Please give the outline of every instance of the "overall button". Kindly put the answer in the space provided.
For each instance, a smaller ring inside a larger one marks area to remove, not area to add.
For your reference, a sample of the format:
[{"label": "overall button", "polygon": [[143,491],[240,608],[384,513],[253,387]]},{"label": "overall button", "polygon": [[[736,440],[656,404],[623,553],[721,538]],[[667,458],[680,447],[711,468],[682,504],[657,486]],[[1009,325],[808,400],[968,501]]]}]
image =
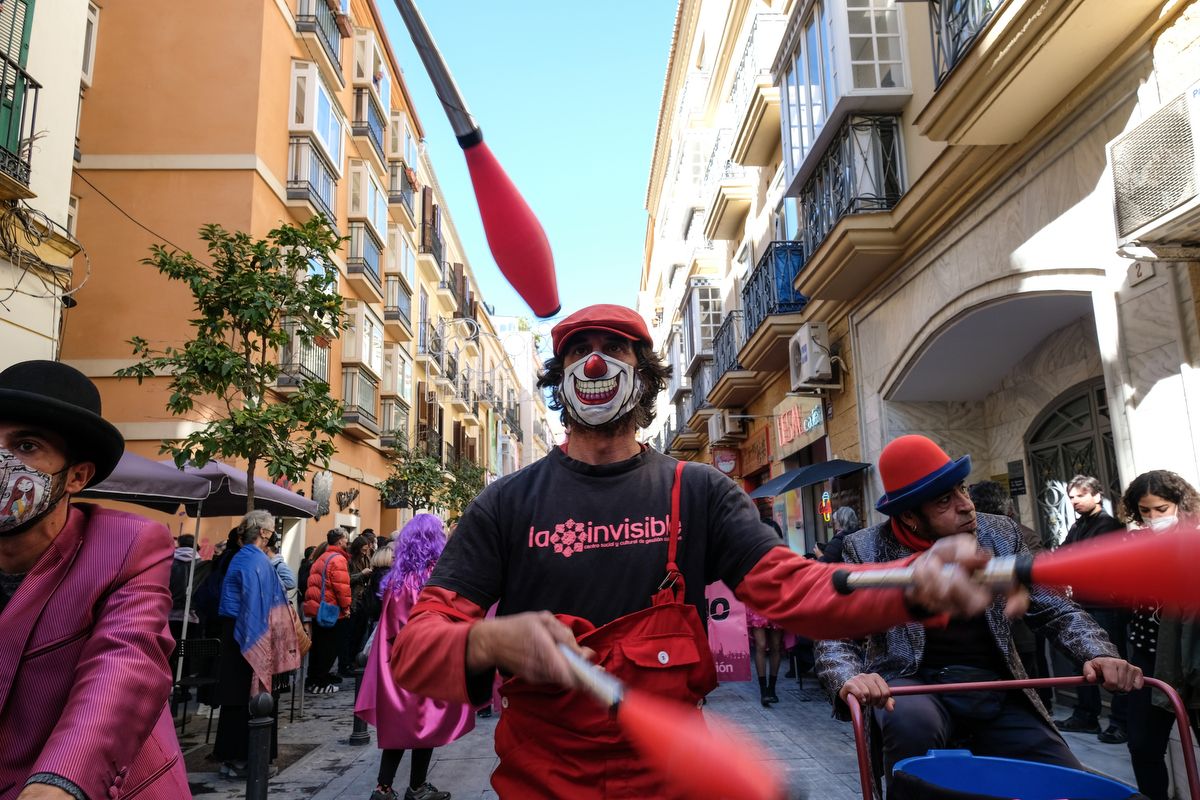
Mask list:
[{"label": "overall button", "polygon": [[501,697],[501,708],[507,709],[509,705],[509,701],[507,697]]},{"label": "overall button", "polygon": [[664,665],[668,664],[670,659],[669,654],[665,651],[659,651],[657,657],[659,662]]}]

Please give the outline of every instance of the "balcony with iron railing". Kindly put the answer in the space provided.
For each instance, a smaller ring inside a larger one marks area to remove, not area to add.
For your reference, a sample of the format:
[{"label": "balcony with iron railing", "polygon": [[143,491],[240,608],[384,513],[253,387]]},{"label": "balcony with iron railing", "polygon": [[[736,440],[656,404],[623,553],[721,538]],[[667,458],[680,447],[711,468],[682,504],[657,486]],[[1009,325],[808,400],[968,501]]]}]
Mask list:
[{"label": "balcony with iron railing", "polygon": [[444,261],[444,242],[440,231],[432,222],[424,222],[419,226],[420,232],[417,263],[422,270],[427,281],[436,283],[441,281]]},{"label": "balcony with iron railing", "polygon": [[425,363],[428,369],[440,373],[443,361],[443,341],[437,325],[427,320],[418,323],[417,339],[417,360]]},{"label": "balcony with iron railing", "polygon": [[413,443],[414,449],[423,454],[436,459],[439,463],[443,461],[443,442],[442,435],[436,426],[418,423],[416,436]]},{"label": "balcony with iron railing", "polygon": [[309,215],[323,214],[336,229],[336,216],[333,210],[337,183],[332,169],[326,162],[319,148],[309,136],[292,136],[290,140],[287,194],[288,201],[301,201],[308,206]]},{"label": "balcony with iron railing", "polygon": [[745,166],[768,166],[773,158],[777,157],[780,139],[780,91],[771,73],[771,66],[787,23],[786,14],[760,14],[756,16],[732,81],[729,98],[736,124],[731,156],[734,161]]},{"label": "balcony with iron railing", "polygon": [[713,382],[713,362],[707,358],[701,361],[699,369],[695,371],[692,377],[693,390],[688,400],[688,412],[689,426],[698,433],[707,433],[707,418],[713,411],[708,398]]},{"label": "balcony with iron railing", "polygon": [[746,342],[744,312],[740,310],[733,310],[726,313],[726,317],[714,336],[713,343],[713,374],[714,382],[708,393],[708,402],[715,408],[734,409],[743,407],[762,391],[762,385],[755,372],[744,369],[739,360],[739,353]]},{"label": "balcony with iron railing", "polygon": [[369,141],[380,164],[386,164],[386,154],[384,140],[386,123],[382,112],[379,108],[370,89],[360,87],[354,90],[354,116],[351,128],[354,136],[361,137]]},{"label": "balcony with iron railing", "polygon": [[384,289],[384,320],[385,326],[398,342],[407,342],[412,340],[412,329],[411,312],[412,298],[407,287],[401,278],[396,275],[386,275]]},{"label": "balcony with iron railing", "polygon": [[742,303],[744,314],[745,343],[738,353],[738,359],[744,369],[760,371],[778,370],[786,367],[787,341],[800,325],[799,315],[809,301],[793,285],[804,262],[804,248],[801,242],[778,241],[770,243],[763,253],[742,292]]},{"label": "balcony with iron railing", "polygon": [[375,302],[384,300],[380,273],[383,255],[382,247],[366,223],[358,222],[350,222],[349,227],[348,255],[346,259],[347,279],[358,291],[363,298]]},{"label": "balcony with iron railing", "polygon": [[457,355],[452,353],[446,353],[443,358],[444,370],[443,377],[448,383],[452,384],[456,383],[459,377],[459,368]]},{"label": "balcony with iron railing", "polygon": [[341,69],[340,55],[341,51],[342,34],[338,27],[335,13],[327,0],[299,0],[296,18],[296,29],[299,34],[312,33],[320,43],[321,49],[329,61],[333,72],[340,75]]},{"label": "balcony with iron railing", "polygon": [[29,187],[31,176],[31,155],[34,148],[34,139],[40,135],[35,129],[40,85],[15,61],[6,54],[0,52],[0,86],[4,87],[0,101],[0,199],[11,200],[32,198],[36,195]]},{"label": "balcony with iron railing", "polygon": [[358,367],[345,367],[343,371],[343,415],[344,433],[354,438],[362,439],[376,436],[379,432],[377,409],[379,397],[378,383],[365,369]]},{"label": "balcony with iron railing", "polygon": [[399,205],[406,213],[406,217],[402,220],[410,232],[415,224],[414,199],[416,189],[415,184],[410,176],[410,168],[403,160],[389,162],[389,205]]},{"label": "balcony with iron railing", "polygon": [[939,87],[948,75],[971,48],[980,32],[984,29],[1003,0],[932,0],[929,4],[929,15],[934,54],[936,81]]},{"label": "balcony with iron railing", "polygon": [[291,334],[287,342],[279,350],[279,367],[280,373],[277,380],[277,388],[281,390],[295,389],[308,380],[329,383],[329,345],[313,340],[304,342],[299,335],[294,332],[296,326],[284,324],[283,329]]}]

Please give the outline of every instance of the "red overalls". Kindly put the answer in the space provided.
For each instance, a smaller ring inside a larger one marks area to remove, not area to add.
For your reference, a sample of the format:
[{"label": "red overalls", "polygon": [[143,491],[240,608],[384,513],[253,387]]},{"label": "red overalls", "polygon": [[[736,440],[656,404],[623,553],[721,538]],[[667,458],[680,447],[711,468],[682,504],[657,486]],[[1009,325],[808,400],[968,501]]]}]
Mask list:
[{"label": "red overalls", "polygon": [[[651,800],[679,797],[647,768],[608,710],[584,693],[532,684],[515,677],[501,686],[502,708],[494,745],[501,762],[492,776],[492,784],[501,798],[519,800],[547,798],[639,798]],[[694,705],[717,686],[716,672],[704,628],[695,607],[684,602],[684,580],[675,561],[679,534],[681,477],[685,462],[678,462],[675,473],[666,575],[649,608],[623,616],[597,629],[585,619],[558,614],[558,618],[573,629],[580,645],[596,651],[596,662],[627,685]],[[695,725],[705,724],[697,707]]]}]

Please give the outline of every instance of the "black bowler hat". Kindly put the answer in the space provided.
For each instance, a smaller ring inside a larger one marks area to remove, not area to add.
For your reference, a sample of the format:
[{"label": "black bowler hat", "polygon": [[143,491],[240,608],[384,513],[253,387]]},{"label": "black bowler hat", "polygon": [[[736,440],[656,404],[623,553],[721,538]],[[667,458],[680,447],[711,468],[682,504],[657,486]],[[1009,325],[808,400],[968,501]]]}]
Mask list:
[{"label": "black bowler hat", "polygon": [[32,360],[16,364],[0,372],[0,421],[29,423],[63,436],[73,459],[94,463],[96,472],[88,486],[104,481],[115,468],[124,451],[124,438],[113,425],[102,418],[100,394],[93,382],[75,368],[53,361]]}]

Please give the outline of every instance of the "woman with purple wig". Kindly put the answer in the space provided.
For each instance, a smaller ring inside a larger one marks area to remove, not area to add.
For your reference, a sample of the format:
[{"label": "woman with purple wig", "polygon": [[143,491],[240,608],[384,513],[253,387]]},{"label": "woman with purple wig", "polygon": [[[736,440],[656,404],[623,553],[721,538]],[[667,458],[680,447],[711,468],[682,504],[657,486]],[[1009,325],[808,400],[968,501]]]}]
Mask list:
[{"label": "woman with purple wig", "polygon": [[394,638],[407,621],[413,605],[443,550],[446,538],[441,520],[432,514],[418,514],[395,535],[393,564],[379,588],[382,609],[355,708],[356,715],[377,728],[377,745],[383,750],[376,788],[370,800],[400,800],[392,785],[405,750],[413,749],[409,785],[403,800],[449,800],[451,794],[439,791],[426,780],[433,748],[450,743],[474,728],[474,716],[469,706],[428,699],[406,691],[395,684],[389,669],[389,658]]}]

